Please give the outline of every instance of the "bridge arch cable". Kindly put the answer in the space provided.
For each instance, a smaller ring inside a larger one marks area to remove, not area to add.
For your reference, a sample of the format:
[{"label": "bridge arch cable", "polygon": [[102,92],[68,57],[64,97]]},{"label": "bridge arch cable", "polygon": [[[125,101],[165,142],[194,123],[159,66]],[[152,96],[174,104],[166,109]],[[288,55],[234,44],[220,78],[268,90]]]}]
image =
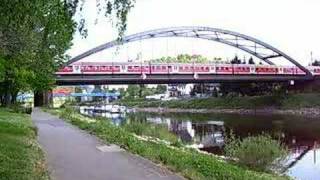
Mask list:
[{"label": "bridge arch cable", "polygon": [[223,44],[228,45],[246,52],[254,56],[270,65],[275,65],[271,60],[277,58],[283,58],[287,60],[305,72],[308,77],[313,77],[310,71],[288,55],[276,48],[270,45],[255,38],[246,35],[231,31],[216,28],[197,26],[183,26],[179,27],[164,28],[147,31],[123,37],[120,41],[116,40],[103,44],[85,52],[73,58],[67,62],[67,65],[71,64],[80,60],[86,57],[96,53],[113,47],[122,45],[127,43],[149,39],[156,38],[182,37],[183,38],[195,38],[218,42]]}]

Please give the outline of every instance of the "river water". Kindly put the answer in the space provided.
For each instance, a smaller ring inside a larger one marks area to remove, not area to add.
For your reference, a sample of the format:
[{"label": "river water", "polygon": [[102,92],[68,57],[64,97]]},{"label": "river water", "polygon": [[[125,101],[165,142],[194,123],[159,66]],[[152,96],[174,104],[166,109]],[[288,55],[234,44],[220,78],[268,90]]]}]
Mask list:
[{"label": "river water", "polygon": [[114,124],[118,126],[124,125],[136,121],[140,123],[151,123],[165,125],[167,129],[181,139],[184,143],[192,144],[202,150],[217,154],[222,154],[226,134],[232,130],[235,135],[239,137],[244,137],[257,134],[266,133],[270,134],[276,137],[280,137],[281,141],[289,147],[290,151],[286,165],[287,169],[286,174],[297,179],[308,180],[320,180],[320,119],[282,115],[249,115],[227,114],[199,114],[177,113],[161,114],[140,112],[130,113],[111,113],[106,111],[96,110],[86,110],[81,112],[88,115],[105,117],[111,119]]}]

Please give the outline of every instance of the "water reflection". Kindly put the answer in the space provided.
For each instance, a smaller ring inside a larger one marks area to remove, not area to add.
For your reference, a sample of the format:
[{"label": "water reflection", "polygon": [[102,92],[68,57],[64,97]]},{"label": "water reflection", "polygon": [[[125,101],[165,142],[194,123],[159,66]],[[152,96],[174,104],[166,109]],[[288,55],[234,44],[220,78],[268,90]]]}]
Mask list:
[{"label": "water reflection", "polygon": [[93,116],[99,116],[111,119],[114,124],[119,126],[133,122],[150,123],[165,125],[169,131],[175,134],[185,143],[199,148],[203,150],[217,154],[222,154],[225,141],[225,136],[229,133],[231,129],[236,136],[243,137],[250,135],[260,134],[264,132],[278,138],[287,145],[290,150],[286,164],[287,169],[286,173],[291,176],[300,179],[306,179],[311,180],[320,178],[320,164],[319,160],[320,152],[320,120],[314,119],[290,116],[269,116],[233,115],[201,114],[185,114],[174,113],[161,115],[152,113],[128,113],[127,111],[119,112],[106,111],[100,109],[84,108],[81,113]]}]

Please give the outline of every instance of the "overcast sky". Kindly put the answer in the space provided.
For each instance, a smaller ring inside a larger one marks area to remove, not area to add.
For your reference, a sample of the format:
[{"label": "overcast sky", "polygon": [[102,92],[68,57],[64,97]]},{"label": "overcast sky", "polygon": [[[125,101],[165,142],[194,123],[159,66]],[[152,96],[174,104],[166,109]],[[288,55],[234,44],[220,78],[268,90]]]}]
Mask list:
[{"label": "overcast sky", "polygon": [[[251,36],[270,44],[286,53],[303,64],[308,64],[310,61],[310,53],[312,50],[315,58],[320,58],[320,0],[137,0],[136,5],[130,13],[128,19],[128,26],[127,35],[152,29],[176,26],[205,26],[225,29],[237,32]],[[84,59],[84,61],[106,61],[125,60],[134,58],[140,51],[143,55],[143,59],[152,58],[156,58],[168,55],[175,55],[181,53],[200,54],[210,57],[217,56],[225,58],[231,57],[236,54],[241,57],[249,55],[233,48],[214,42],[209,42],[202,40],[177,40],[176,38],[166,39],[161,40],[157,39],[134,43],[122,46],[117,55],[114,54],[115,50],[107,50],[103,52]],[[98,24],[93,23],[96,18],[95,1],[91,0],[87,0],[86,5],[86,9],[83,15],[88,20],[89,35],[86,39],[82,39],[77,33],[75,36],[72,49],[68,53],[72,56],[77,55],[98,45],[112,40],[116,38],[117,34],[109,21],[103,18],[99,18]]]}]

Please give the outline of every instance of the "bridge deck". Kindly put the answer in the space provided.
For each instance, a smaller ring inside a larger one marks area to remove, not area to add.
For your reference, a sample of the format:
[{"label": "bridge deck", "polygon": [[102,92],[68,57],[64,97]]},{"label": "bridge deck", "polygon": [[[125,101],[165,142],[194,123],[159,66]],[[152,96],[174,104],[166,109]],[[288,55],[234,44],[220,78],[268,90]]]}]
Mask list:
[{"label": "bridge deck", "polygon": [[198,78],[194,78],[194,74],[187,74],[183,75],[179,74],[157,74],[147,75],[144,80],[143,75],[136,74],[110,75],[112,74],[98,75],[87,75],[89,74],[83,75],[80,74],[76,75],[56,75],[56,85],[73,85],[96,84],[94,85],[103,84],[159,84],[182,83],[211,83],[234,82],[284,82],[292,80],[296,81],[300,81],[313,80],[306,76],[300,75],[238,75],[220,75],[198,74]]}]

